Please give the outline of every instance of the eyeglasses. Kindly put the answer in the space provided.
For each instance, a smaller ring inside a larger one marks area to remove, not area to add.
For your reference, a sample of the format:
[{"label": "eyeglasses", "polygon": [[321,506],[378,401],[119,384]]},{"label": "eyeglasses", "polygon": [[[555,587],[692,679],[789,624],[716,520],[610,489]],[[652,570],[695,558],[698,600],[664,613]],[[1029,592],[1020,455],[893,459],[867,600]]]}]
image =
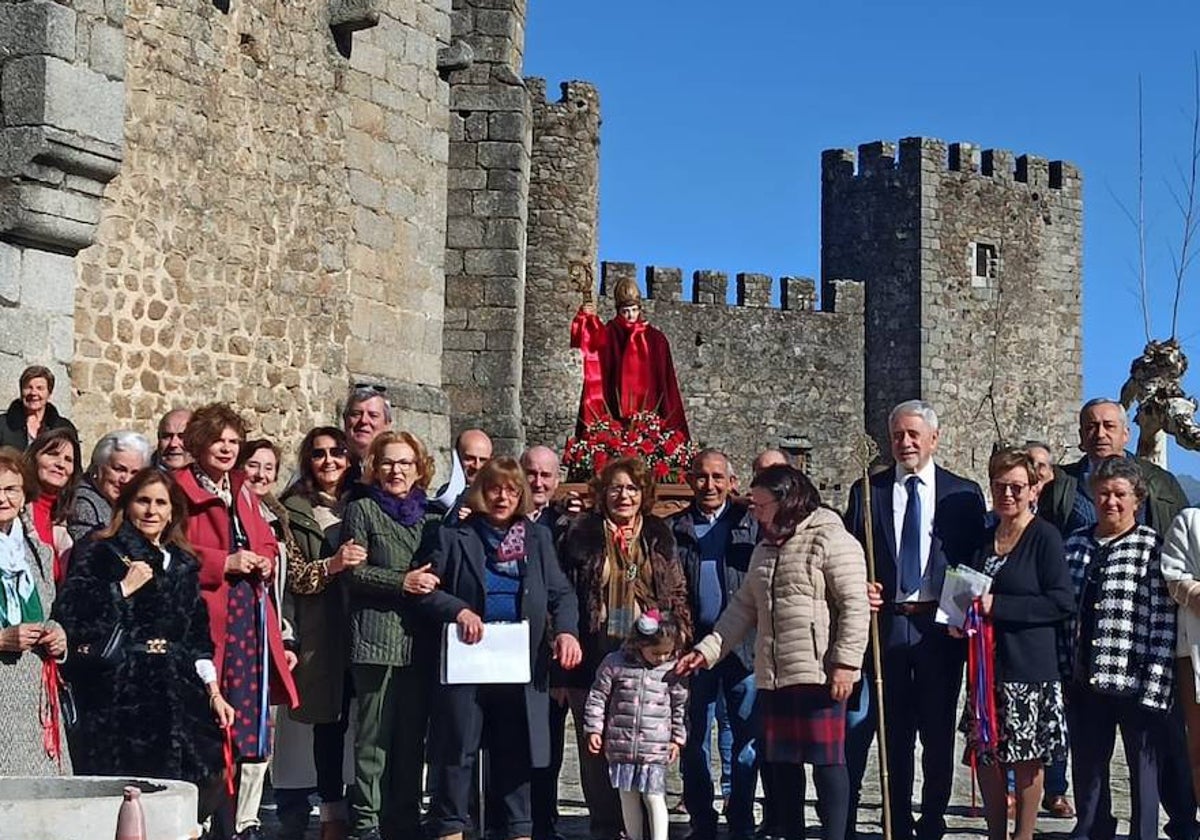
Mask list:
[{"label": "eyeglasses", "polygon": [[330,448],[314,449],[310,452],[312,460],[318,460],[326,458],[346,458],[348,454],[348,450],[344,447],[340,446],[328,447]]},{"label": "eyeglasses", "polygon": [[515,498],[520,498],[521,492],[518,488],[502,485],[496,485],[487,488],[486,493],[489,496]]},{"label": "eyeglasses", "polygon": [[1031,485],[1019,483],[1014,483],[992,482],[991,485],[994,495],[999,496],[1011,495],[1015,497],[1019,496]]},{"label": "eyeglasses", "polygon": [[0,495],[10,500],[16,500],[24,497],[25,492],[22,486],[13,486],[0,488]]},{"label": "eyeglasses", "polygon": [[387,386],[381,384],[375,383],[359,382],[352,385],[353,390],[371,390],[379,394],[387,394]]},{"label": "eyeglasses", "polygon": [[641,490],[638,486],[630,484],[618,484],[616,485],[611,485],[606,489],[606,493],[611,496],[632,495],[630,496],[640,495]]},{"label": "eyeglasses", "polygon": [[396,460],[384,459],[379,461],[378,467],[381,472],[388,472],[398,468],[405,471],[416,467],[416,461],[409,459],[402,459]]}]

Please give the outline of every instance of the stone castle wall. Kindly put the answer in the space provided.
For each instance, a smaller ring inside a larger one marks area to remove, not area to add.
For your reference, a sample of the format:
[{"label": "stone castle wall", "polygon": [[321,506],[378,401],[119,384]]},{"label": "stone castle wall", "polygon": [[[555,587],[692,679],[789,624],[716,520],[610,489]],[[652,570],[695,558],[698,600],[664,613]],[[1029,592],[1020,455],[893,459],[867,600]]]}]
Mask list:
[{"label": "stone castle wall", "polygon": [[236,0],[227,13],[208,3],[128,1],[125,23],[127,104],[124,166],[107,190],[96,243],[78,256],[72,383],[78,393],[76,415],[85,443],[115,425],[150,430],[156,417],[171,407],[225,399],[257,419],[258,429],[291,450],[308,427],[331,420],[348,383],[365,380],[387,384],[401,425],[440,443],[447,439],[447,405],[441,390],[448,86],[437,74],[437,51],[450,42],[449,0],[384,0],[363,19],[336,33],[330,30],[331,9],[316,3],[292,5]]},{"label": "stone castle wall", "polygon": [[[751,461],[762,449],[783,447],[800,457],[827,502],[840,506],[859,471],[853,454],[863,432],[862,413],[864,380],[863,291],[859,283],[834,282],[816,310],[814,282],[803,278],[783,278],[779,309],[772,304],[773,279],[763,274],[738,274],[736,306],[727,303],[728,275],[711,270],[693,273],[691,294],[685,296],[681,269],[650,266],[645,271],[644,315],[669,339],[693,442],[699,447],[712,446],[729,453],[735,471],[748,487]],[[620,278],[636,276],[634,264],[603,262],[600,316],[606,320],[614,315],[609,292]],[[578,399],[578,385],[571,393]]]},{"label": "stone castle wall", "polygon": [[[597,253],[600,113],[598,91],[591,85],[577,81],[562,83],[557,101],[547,101],[545,80],[527,79],[533,105],[533,142],[530,187],[521,404],[527,442],[560,446],[577,419],[582,379],[581,355],[569,346],[569,326],[582,300],[581,286],[595,279],[588,273],[579,274],[578,267],[592,267]],[[571,265],[577,265],[577,277],[571,277]]]},{"label": "stone castle wall", "polygon": [[[1081,396],[1081,179],[1072,165],[1043,159],[924,138],[907,138],[898,144],[876,142],[851,150],[827,150],[822,159],[822,273],[825,278],[854,277],[866,285],[866,425],[887,453],[886,412],[899,401],[920,396],[935,405],[943,421],[940,459],[948,466],[983,480],[994,443],[1044,438],[1062,457],[1074,439],[1074,418]],[[991,276],[975,276],[974,251],[979,242],[994,247],[998,256]]]}]

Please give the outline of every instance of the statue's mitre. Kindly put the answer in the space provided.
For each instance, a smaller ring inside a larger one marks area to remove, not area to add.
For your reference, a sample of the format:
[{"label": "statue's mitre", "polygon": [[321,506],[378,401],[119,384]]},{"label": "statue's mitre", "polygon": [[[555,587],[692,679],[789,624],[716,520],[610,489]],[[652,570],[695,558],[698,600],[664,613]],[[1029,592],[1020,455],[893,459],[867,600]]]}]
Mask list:
[{"label": "statue's mitre", "polygon": [[640,305],[641,301],[641,297],[640,290],[635,279],[629,278],[622,278],[614,285],[613,297],[617,308]]}]

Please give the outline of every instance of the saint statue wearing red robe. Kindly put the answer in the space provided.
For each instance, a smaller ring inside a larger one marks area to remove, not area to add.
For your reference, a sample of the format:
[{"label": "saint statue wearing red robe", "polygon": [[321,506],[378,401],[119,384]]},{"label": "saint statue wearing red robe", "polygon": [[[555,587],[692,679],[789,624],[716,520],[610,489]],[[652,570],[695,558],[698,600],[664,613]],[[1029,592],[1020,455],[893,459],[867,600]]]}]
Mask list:
[{"label": "saint statue wearing red robe", "polygon": [[606,324],[597,316],[594,303],[588,302],[583,305],[571,324],[571,346],[583,352],[584,380],[576,433],[582,437],[587,426],[599,419],[609,417],[625,426],[636,413],[653,412],[661,417],[665,429],[689,434],[668,341],[664,334],[642,318],[640,292],[634,280],[623,279],[613,288],[618,315]]}]

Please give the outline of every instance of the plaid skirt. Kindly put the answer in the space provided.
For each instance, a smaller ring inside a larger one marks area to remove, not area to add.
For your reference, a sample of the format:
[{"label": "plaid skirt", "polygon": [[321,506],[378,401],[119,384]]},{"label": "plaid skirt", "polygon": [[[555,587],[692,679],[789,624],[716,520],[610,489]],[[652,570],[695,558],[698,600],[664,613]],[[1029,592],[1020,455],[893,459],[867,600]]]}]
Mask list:
[{"label": "plaid skirt", "polygon": [[767,762],[800,764],[805,763],[820,766],[845,765],[846,701],[836,702],[831,698],[829,685],[794,685],[774,690],[759,690],[757,694],[763,729],[763,754]]}]

